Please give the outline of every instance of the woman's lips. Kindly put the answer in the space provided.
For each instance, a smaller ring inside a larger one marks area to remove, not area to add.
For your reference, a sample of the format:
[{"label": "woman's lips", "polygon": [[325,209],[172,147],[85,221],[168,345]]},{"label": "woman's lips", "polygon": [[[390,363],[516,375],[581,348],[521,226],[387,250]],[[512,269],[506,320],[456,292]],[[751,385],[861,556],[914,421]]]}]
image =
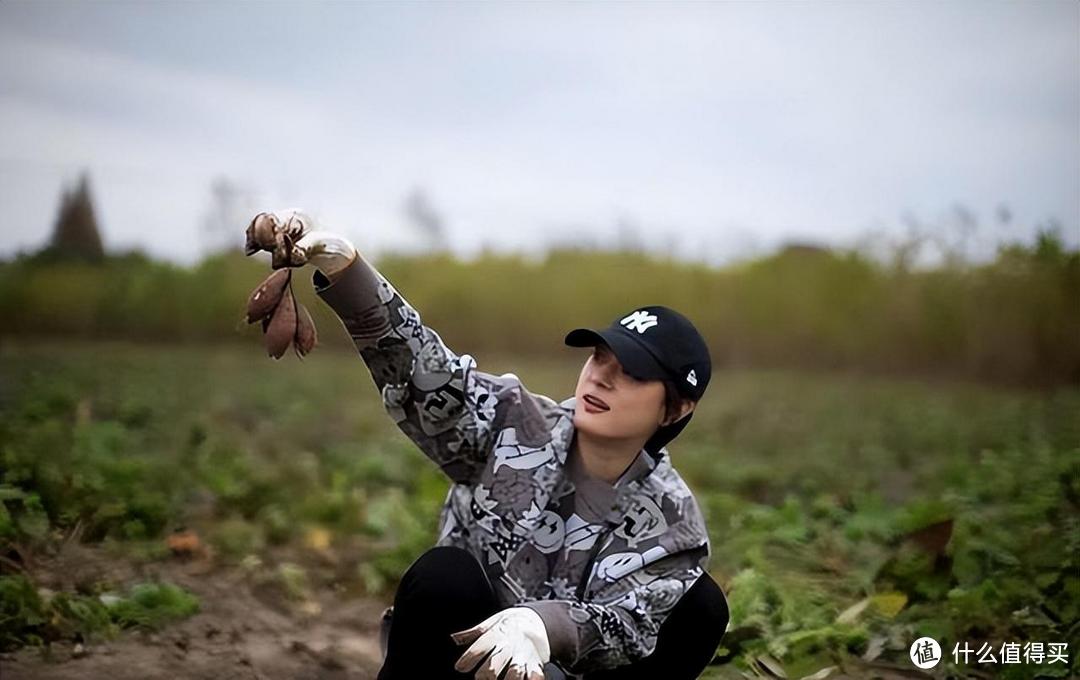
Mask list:
[{"label": "woman's lips", "polygon": [[582,397],[585,407],[588,412],[605,412],[610,410],[610,407],[600,399],[590,394],[587,394]]}]

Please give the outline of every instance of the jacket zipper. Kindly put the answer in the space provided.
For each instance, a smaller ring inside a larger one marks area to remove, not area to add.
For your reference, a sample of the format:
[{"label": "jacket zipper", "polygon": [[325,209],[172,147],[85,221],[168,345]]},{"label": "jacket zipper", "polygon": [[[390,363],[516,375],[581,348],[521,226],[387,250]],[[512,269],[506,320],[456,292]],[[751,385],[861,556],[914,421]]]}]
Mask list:
[{"label": "jacket zipper", "polygon": [[618,525],[617,523],[606,522],[608,529],[598,538],[590,552],[581,580],[580,579],[575,595],[578,602],[583,601],[583,597],[591,576],[593,563],[598,554],[602,549],[609,538],[611,533]]},{"label": "jacket zipper", "polygon": [[[598,539],[592,548],[581,579],[576,590],[575,594],[577,601],[582,602],[592,573],[592,566],[598,554],[602,549],[614,530],[621,524],[624,518],[620,517],[619,519],[613,521],[609,519],[605,520],[606,530]],[[640,486],[640,479],[631,480],[633,484]],[[652,470],[649,470],[644,476],[651,474]],[[630,491],[625,491],[625,493],[630,493]]]}]

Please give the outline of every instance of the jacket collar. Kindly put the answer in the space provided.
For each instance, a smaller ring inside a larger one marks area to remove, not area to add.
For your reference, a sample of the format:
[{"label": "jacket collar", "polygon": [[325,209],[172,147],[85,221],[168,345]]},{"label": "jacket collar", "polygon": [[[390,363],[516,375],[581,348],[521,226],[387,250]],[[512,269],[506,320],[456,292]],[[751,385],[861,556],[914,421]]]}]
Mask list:
[{"label": "jacket collar", "polygon": [[[654,455],[643,448],[634,462],[617,482],[614,488],[613,507],[604,519],[611,529],[621,523],[633,507],[635,494],[642,493],[653,498],[659,506],[663,504],[662,497],[673,485],[678,476],[671,465],[669,453],[665,447],[661,447]],[[668,548],[670,553],[702,545],[709,545],[708,535],[702,522],[691,521],[682,528],[671,531],[671,544]],[[574,428],[572,424],[575,402],[575,397],[569,397],[558,404],[566,411],[568,426],[565,442],[567,457],[573,440]]]}]

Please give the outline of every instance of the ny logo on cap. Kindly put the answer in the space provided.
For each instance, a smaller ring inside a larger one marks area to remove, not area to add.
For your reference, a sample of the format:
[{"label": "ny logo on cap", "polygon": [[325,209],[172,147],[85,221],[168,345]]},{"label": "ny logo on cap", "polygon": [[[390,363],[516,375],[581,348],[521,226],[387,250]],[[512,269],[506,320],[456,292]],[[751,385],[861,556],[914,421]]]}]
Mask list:
[{"label": "ny logo on cap", "polygon": [[695,371],[692,368],[688,374],[687,373],[686,379],[689,383],[696,387],[697,383],[697,379]]},{"label": "ny logo on cap", "polygon": [[639,334],[643,333],[648,329],[658,324],[658,320],[657,316],[644,310],[638,310],[620,320],[620,324],[625,326],[631,330],[636,330]]}]

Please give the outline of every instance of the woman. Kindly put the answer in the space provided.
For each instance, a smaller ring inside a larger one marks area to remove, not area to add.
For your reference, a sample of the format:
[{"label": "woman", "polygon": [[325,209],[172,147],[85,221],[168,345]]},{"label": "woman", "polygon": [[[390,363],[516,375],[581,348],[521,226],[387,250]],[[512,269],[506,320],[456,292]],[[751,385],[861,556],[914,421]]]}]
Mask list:
[{"label": "woman", "polygon": [[440,516],[438,543],[409,566],[396,592],[380,680],[423,678],[505,678],[677,679],[697,677],[711,659],[728,623],[727,597],[705,570],[711,547],[696,498],[672,466],[665,446],[686,426],[710,379],[711,364],[707,346],[690,321],[674,310],[656,305],[637,308],[600,331],[579,327],[566,335],[566,345],[593,348],[581,371],[573,396],[561,402],[530,392],[512,372],[496,376],[477,369],[473,356],[456,354],[346,238],[314,227],[311,217],[297,210],[258,214],[251,224],[298,236],[288,266],[315,265],[314,289],[342,320],[395,422],[453,481]]}]

